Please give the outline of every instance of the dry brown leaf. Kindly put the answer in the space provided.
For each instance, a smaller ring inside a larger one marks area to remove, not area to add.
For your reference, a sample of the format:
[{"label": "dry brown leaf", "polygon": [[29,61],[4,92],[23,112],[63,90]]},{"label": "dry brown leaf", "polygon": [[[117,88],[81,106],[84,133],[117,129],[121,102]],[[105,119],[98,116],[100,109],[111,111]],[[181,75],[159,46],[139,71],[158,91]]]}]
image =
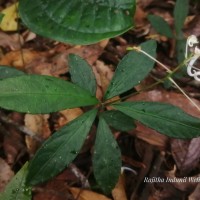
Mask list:
[{"label": "dry brown leaf", "polygon": [[94,73],[96,78],[97,84],[97,90],[96,95],[98,99],[102,99],[103,96],[109,84],[111,79],[112,79],[114,73],[109,66],[106,65],[102,62],[98,60],[97,60],[95,65],[93,67],[92,65],[93,71]]},{"label": "dry brown leaf", "polygon": [[0,46],[5,48],[9,48],[14,51],[14,50],[18,50],[22,47],[20,46],[23,45],[23,38],[18,34],[17,33],[13,34],[7,34],[1,31],[0,32]]},{"label": "dry brown leaf", "polygon": [[7,184],[12,178],[14,176],[14,172],[12,171],[10,166],[1,158],[0,159],[0,192],[2,192],[5,188]]},{"label": "dry brown leaf", "polygon": [[73,187],[69,188],[69,189],[73,195],[75,199],[76,199],[78,195],[79,195],[79,196],[78,200],[111,200],[111,199],[101,194],[96,193],[92,191],[87,190],[83,190],[79,188],[76,188]]},{"label": "dry brown leaf", "polygon": [[[25,126],[38,136],[41,138],[45,139],[49,137],[51,133],[48,122],[49,115],[36,115],[26,114],[24,119],[25,125]],[[29,136],[26,136],[25,140],[28,150],[30,154],[34,154],[38,147],[40,143],[33,138]]]},{"label": "dry brown leaf", "polygon": [[115,187],[112,191],[112,195],[114,200],[127,200],[127,198],[125,190],[125,180],[123,174],[121,174],[117,183]]},{"label": "dry brown leaf", "polygon": [[132,131],[129,133],[136,135],[137,137],[138,138],[150,144],[155,146],[161,150],[162,150],[166,149],[169,139],[168,137],[164,135],[159,133],[156,131],[145,126],[140,123],[137,123],[137,126],[136,131]]},{"label": "dry brown leaf", "polygon": [[[169,183],[175,187],[176,188],[183,192],[186,191],[191,191],[195,188],[198,183],[193,181],[190,181],[190,178],[197,178],[195,177],[186,177],[188,176],[181,177],[177,177],[176,174],[176,167],[174,167],[174,169],[165,173],[165,174],[168,179],[175,180],[167,183]],[[176,179],[178,180],[180,181],[176,181]]]},{"label": "dry brown leaf", "polygon": [[189,197],[188,200],[199,200],[200,198],[200,184],[199,182],[195,189]]},{"label": "dry brown leaf", "polygon": [[69,109],[63,110],[59,112],[61,115],[60,119],[59,117],[57,124],[58,123],[56,128],[58,129],[59,128],[68,123],[82,114],[84,112],[79,108],[72,108],[74,109]]},{"label": "dry brown leaf", "polygon": [[38,52],[27,49],[23,49],[22,51],[20,50],[16,51],[12,51],[3,56],[0,61],[0,65],[3,65],[12,66],[22,70],[24,69],[25,65],[29,64],[33,60],[39,57],[41,54],[38,53]]},{"label": "dry brown leaf", "polygon": [[171,148],[172,154],[177,166],[180,171],[180,174],[186,175],[190,173],[193,170],[198,167],[200,158],[200,138],[195,138],[191,140],[184,140],[176,139],[172,139],[170,143],[171,144]]},{"label": "dry brown leaf", "polygon": [[24,144],[24,138],[21,132],[17,130],[13,127],[8,125],[8,126],[6,125],[7,132],[10,134],[6,134],[4,138],[3,145],[4,152],[6,156],[6,160],[9,165],[13,166],[18,160],[22,156],[26,153],[26,148]]}]

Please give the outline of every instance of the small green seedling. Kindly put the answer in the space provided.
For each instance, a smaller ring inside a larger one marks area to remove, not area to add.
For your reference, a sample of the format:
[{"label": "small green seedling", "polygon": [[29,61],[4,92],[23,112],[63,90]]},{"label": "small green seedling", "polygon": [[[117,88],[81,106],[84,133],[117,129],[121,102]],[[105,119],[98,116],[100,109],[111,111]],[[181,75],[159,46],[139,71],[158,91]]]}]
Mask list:
[{"label": "small green seedling", "polygon": [[178,63],[180,63],[184,60],[184,56],[186,40],[184,38],[182,30],[184,23],[185,20],[187,16],[189,7],[189,1],[187,0],[177,0],[175,6],[173,16],[174,14],[174,21],[175,33],[173,33],[173,32],[169,25],[162,17],[155,15],[148,15],[148,19],[155,30],[160,34],[165,36],[169,38],[174,38],[176,41],[176,48]]}]

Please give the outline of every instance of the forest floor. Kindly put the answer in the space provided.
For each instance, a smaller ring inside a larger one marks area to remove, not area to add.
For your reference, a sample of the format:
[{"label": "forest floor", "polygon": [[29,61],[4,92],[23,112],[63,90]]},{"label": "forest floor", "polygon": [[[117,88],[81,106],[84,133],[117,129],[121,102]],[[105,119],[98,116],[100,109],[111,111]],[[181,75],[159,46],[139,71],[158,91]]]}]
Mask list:
[{"label": "forest floor", "polygon": [[[71,200],[75,199],[84,200],[128,200],[196,200],[200,200],[200,183],[187,181],[179,183],[179,181],[200,176],[200,137],[189,140],[173,139],[161,134],[138,123],[136,129],[128,132],[120,132],[113,129],[113,133],[116,137],[122,153],[123,166],[133,170],[124,170],[117,185],[110,196],[106,196],[93,188],[91,180],[92,174],[91,155],[93,138],[88,138],[80,153],[70,166],[57,176],[44,184],[39,185],[33,189],[33,200]],[[123,35],[91,45],[81,46],[73,46],[44,38],[35,34],[23,27],[16,31],[0,31],[0,65],[7,65],[31,74],[37,74],[48,75],[67,79],[69,74],[66,58],[70,53],[74,53],[85,59],[92,67],[97,79],[98,88],[97,97],[101,98],[112,77],[116,67],[119,62],[127,52],[127,47],[137,45],[149,39],[156,39],[158,44],[157,59],[173,70],[178,65],[175,40],[159,35],[153,28],[147,18],[148,13],[161,16],[173,28],[174,21],[173,12],[175,2],[171,0],[139,0],[134,18],[135,27]],[[0,191],[3,191],[7,184],[25,162],[31,159],[41,144],[37,139],[45,140],[61,127],[84,112],[81,108],[76,108],[45,115],[33,115],[7,111],[1,108],[0,112]],[[129,98],[129,101],[143,100],[169,103],[177,106],[193,116],[200,118],[200,113],[174,86],[168,87],[162,83],[156,86]],[[183,28],[184,36],[195,35],[200,38],[200,3],[191,0],[188,15]],[[182,74],[175,80],[200,108],[200,83],[187,75]],[[134,89],[139,90],[166,76],[166,71],[160,67],[156,65],[147,78]],[[154,179],[152,183],[147,182],[147,178],[165,178],[180,180],[169,182],[160,183]],[[0,8],[3,9],[14,2],[10,1],[0,1]],[[29,131],[38,134],[30,137]]]}]

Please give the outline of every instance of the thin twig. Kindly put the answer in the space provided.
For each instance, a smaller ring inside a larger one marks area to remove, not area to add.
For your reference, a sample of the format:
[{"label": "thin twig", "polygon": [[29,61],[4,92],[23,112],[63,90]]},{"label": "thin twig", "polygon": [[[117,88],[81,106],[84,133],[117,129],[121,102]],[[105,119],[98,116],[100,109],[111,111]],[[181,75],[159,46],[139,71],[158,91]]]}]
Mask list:
[{"label": "thin twig", "polygon": [[25,134],[26,135],[31,137],[40,142],[43,142],[43,139],[37,136],[37,134],[32,131],[25,126],[21,125],[17,123],[11,119],[9,118],[1,112],[0,113],[0,121],[1,121],[6,124],[12,125],[13,126],[18,130]]}]

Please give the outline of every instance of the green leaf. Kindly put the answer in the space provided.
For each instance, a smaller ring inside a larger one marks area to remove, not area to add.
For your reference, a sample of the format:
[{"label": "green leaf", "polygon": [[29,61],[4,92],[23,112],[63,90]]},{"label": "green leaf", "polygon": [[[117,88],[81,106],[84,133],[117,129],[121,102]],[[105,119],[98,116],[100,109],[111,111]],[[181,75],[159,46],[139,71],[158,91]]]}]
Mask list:
[{"label": "green leaf", "polygon": [[[177,39],[176,42],[176,50],[178,63],[180,63],[184,61],[185,59],[185,51],[186,43],[186,39]],[[185,70],[183,66],[182,69],[184,69]]]},{"label": "green leaf", "polygon": [[27,185],[34,185],[45,181],[53,177],[63,170],[63,169],[73,161],[78,154],[85,140],[95,118],[97,110],[91,110],[72,121],[68,124],[52,135],[48,140],[44,142],[40,149],[37,152],[30,164],[29,170],[27,178]]},{"label": "green leaf", "polygon": [[179,38],[181,37],[182,39],[182,30],[184,23],[185,20],[188,14],[189,6],[189,0],[176,0],[176,2],[174,12],[175,27],[177,38],[181,39]]},{"label": "green leaf", "polygon": [[0,199],[3,200],[31,200],[32,198],[32,194],[31,187],[29,187],[25,185],[25,180],[27,175],[28,169],[27,171],[28,165],[28,163],[25,163],[25,164],[16,175],[12,178],[11,182],[8,183],[4,192],[0,194]]},{"label": "green leaf", "polygon": [[88,44],[95,43],[101,40],[108,38],[114,37],[123,33],[133,27],[133,15],[135,11],[135,0],[108,0],[110,1],[104,0],[95,1],[93,0],[60,0],[56,3],[55,0],[35,0],[34,3],[30,3],[30,0],[19,0],[19,8],[20,16],[24,24],[28,27],[34,32],[40,35],[56,40],[73,44]]},{"label": "green leaf", "polygon": [[194,117],[186,113],[179,108],[175,106],[168,104],[153,102],[123,102],[125,103],[120,103],[112,105],[117,109],[126,114],[134,119],[139,121],[145,125],[161,133],[171,137],[188,139],[200,136],[200,119]]},{"label": "green leaf", "polygon": [[116,130],[123,131],[129,131],[135,128],[136,127],[134,123],[132,118],[119,111],[115,110],[110,110],[112,111],[106,111],[101,114],[102,117],[104,118],[108,125],[116,129]]},{"label": "green leaf", "polygon": [[148,17],[147,17],[154,29],[160,34],[165,36],[169,38],[173,38],[174,37],[171,29],[169,25],[162,17],[155,15],[148,15]]},{"label": "green leaf", "polygon": [[24,75],[25,73],[21,71],[11,67],[5,66],[0,66],[0,79],[9,78],[13,77],[18,76]]},{"label": "green leaf", "polygon": [[0,13],[0,23],[1,23],[5,15],[4,13]]},{"label": "green leaf", "polygon": [[71,75],[72,82],[73,82],[77,85],[87,90],[91,93],[92,96],[95,96],[96,92],[96,80],[93,72],[92,69],[88,63],[83,59],[77,55],[73,54],[70,54],[68,59],[69,61],[69,71]]},{"label": "green leaf", "polygon": [[105,193],[110,193],[112,189],[113,189],[117,182],[120,174],[121,164],[121,155],[120,150],[117,143],[104,119],[100,117],[97,132],[94,149],[93,160],[93,165],[94,175],[96,180],[98,184]]},{"label": "green leaf", "polygon": [[0,81],[0,107],[5,109],[14,110],[19,112],[36,113],[48,113],[57,111],[69,108],[92,105],[97,104],[98,100],[94,97],[92,97],[90,93],[79,87],[71,83],[58,78],[50,77],[52,76],[32,75],[23,75],[12,78],[2,79]]},{"label": "green leaf", "polygon": [[[111,81],[106,92],[104,99],[106,100],[115,96],[119,95],[124,92],[127,91],[140,83],[140,81],[144,79],[148,74],[150,72],[154,65],[154,61],[145,55],[139,52],[134,51],[130,51],[126,56],[125,55],[119,64]],[[155,57],[156,53],[156,42],[152,40],[147,41],[141,44],[141,49],[153,57]]]}]

